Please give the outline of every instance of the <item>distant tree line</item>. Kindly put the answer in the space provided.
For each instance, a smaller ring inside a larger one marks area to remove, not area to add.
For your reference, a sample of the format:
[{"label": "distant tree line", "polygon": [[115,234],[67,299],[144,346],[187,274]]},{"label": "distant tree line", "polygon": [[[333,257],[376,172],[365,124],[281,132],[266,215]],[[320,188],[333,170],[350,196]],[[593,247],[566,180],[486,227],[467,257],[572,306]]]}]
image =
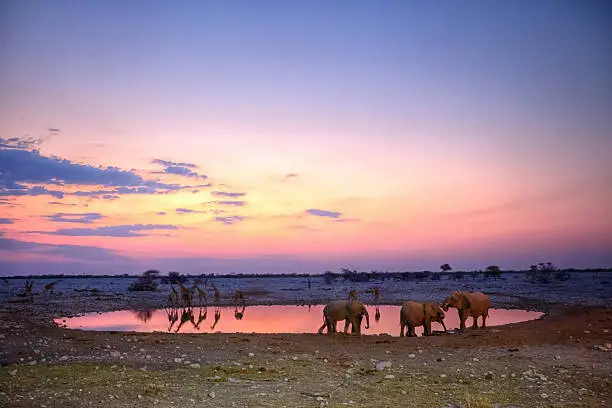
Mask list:
[{"label": "distant tree line", "polygon": [[[387,279],[402,280],[439,280],[443,278],[459,280],[469,277],[473,279],[481,277],[488,279],[497,279],[506,274],[525,274],[528,280],[535,282],[547,282],[553,279],[558,280],[568,280],[572,273],[586,273],[612,272],[612,268],[567,268],[561,269],[548,262],[531,265],[529,269],[524,270],[502,269],[498,266],[492,265],[480,270],[464,271],[458,270],[454,272],[449,264],[442,265],[439,273],[427,270],[421,271],[360,271],[348,268],[342,268],[338,272],[328,271],[321,273],[283,273],[279,274],[273,273],[223,273],[183,274],[175,271],[171,271],[164,275],[162,272],[154,270],[129,274],[128,273],[111,275],[107,274],[51,274],[11,276],[3,277],[3,279],[78,279],[99,278],[120,279],[127,278],[132,279],[139,278],[148,272],[155,271],[152,275],[153,282],[158,279],[163,283],[175,283],[178,279],[182,282],[199,278],[281,278],[285,277],[290,278],[300,277],[304,278],[321,276],[327,281],[343,280],[353,282],[366,282],[372,280],[383,280]],[[442,268],[446,265],[452,269]]]}]

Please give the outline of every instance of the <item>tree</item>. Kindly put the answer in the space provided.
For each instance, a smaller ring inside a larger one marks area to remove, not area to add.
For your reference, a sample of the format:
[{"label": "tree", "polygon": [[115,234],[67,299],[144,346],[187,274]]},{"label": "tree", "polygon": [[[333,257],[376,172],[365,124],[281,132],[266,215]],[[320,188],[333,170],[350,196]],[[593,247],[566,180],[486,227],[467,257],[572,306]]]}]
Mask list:
[{"label": "tree", "polygon": [[440,269],[444,272],[447,272],[452,270],[452,267],[447,263],[440,265]]},{"label": "tree", "polygon": [[485,277],[488,278],[494,278],[496,279],[500,277],[501,273],[500,267],[496,265],[490,265],[485,268]]}]

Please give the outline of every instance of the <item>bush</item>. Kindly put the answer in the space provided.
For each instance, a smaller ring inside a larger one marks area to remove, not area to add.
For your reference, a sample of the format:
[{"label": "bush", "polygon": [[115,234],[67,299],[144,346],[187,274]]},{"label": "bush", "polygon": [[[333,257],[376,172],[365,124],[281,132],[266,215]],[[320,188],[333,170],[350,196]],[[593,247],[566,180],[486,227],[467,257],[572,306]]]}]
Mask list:
[{"label": "bush", "polygon": [[157,290],[158,285],[155,279],[159,273],[158,271],[154,270],[148,270],[141,276],[135,281],[128,286],[128,291],[153,291]]},{"label": "bush", "polygon": [[546,263],[539,263],[536,265],[531,265],[529,270],[527,273],[527,278],[530,282],[535,283],[549,283],[553,274],[557,269],[552,263],[548,262]]}]

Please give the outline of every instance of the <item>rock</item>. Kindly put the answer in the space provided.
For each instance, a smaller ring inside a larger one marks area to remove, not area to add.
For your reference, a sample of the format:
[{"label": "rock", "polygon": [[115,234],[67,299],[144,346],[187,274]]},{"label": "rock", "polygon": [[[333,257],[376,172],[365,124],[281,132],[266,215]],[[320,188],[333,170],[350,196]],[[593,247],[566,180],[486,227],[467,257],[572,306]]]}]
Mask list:
[{"label": "rock", "polygon": [[394,379],[395,377],[395,376],[390,374],[388,375],[387,375],[383,378],[388,379]]},{"label": "rock", "polygon": [[448,376],[445,374],[440,374],[440,378],[445,378]]},{"label": "rock", "polygon": [[385,369],[385,368],[389,368],[392,366],[392,362],[390,361],[378,361],[376,365],[376,369],[377,371],[381,371]]},{"label": "rock", "polygon": [[489,371],[484,374],[484,378],[490,380],[492,380],[494,376],[493,372]]},{"label": "rock", "polygon": [[120,357],[121,353],[118,351],[113,351],[110,353],[111,357]]},{"label": "rock", "polygon": [[68,360],[68,356],[63,356],[58,360],[63,361],[64,361]]},{"label": "rock", "polygon": [[546,393],[542,393],[541,396],[541,397],[545,399],[549,397],[548,396]]},{"label": "rock", "polygon": [[180,363],[182,362],[182,358],[174,358],[174,362],[176,363]]},{"label": "rock", "polygon": [[298,357],[297,356],[293,356],[292,359],[293,361],[297,361],[298,359]]},{"label": "rock", "polygon": [[216,395],[214,391],[210,391],[208,394],[209,397],[213,399],[214,399]]},{"label": "rock", "polygon": [[249,357],[253,357],[256,355],[254,353],[250,352],[248,354]]},{"label": "rock", "polygon": [[416,355],[412,353],[408,355],[408,358],[415,358],[416,356]]},{"label": "rock", "polygon": [[18,370],[17,369],[13,369],[15,370],[9,371],[9,374],[12,376],[16,376]]},{"label": "rock", "polygon": [[192,363],[191,365],[190,363],[190,368],[192,368],[196,369],[200,368],[200,364],[198,363]]},{"label": "rock", "polygon": [[34,360],[27,363],[29,365],[35,365],[37,364],[36,360]]},{"label": "rock", "polygon": [[475,357],[472,359],[474,362],[479,362],[479,359]]}]

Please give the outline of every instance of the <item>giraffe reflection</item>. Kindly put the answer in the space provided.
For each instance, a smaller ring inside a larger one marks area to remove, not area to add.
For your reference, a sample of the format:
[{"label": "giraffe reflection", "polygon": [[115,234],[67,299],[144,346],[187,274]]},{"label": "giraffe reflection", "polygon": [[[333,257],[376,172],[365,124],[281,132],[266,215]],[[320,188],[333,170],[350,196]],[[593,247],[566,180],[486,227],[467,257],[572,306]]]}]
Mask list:
[{"label": "giraffe reflection", "polygon": [[221,317],[221,310],[219,306],[215,306],[214,318],[214,322],[212,326],[211,327],[210,326],[211,330],[215,328]]},{"label": "giraffe reflection", "polygon": [[178,310],[177,308],[172,307],[168,307],[167,309],[166,307],[167,318],[168,316],[169,325],[167,331],[170,332],[173,326],[178,320],[179,315]]}]

